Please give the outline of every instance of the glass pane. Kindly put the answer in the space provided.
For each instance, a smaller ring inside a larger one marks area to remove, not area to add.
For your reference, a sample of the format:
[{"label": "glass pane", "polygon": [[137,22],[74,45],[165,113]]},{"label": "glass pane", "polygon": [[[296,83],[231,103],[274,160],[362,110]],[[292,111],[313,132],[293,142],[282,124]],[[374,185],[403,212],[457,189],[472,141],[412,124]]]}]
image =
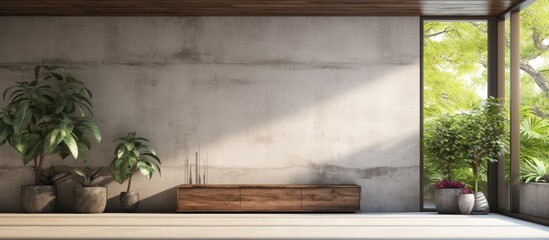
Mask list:
[{"label": "glass pane", "polygon": [[[510,53],[510,20],[509,18],[505,20],[505,107],[508,111],[510,108]],[[504,158],[505,176],[504,174],[505,182],[505,192],[501,193],[498,200],[499,208],[502,209],[510,210],[510,198],[509,194],[510,184],[509,186],[510,178],[510,146],[508,146],[506,152],[507,153]],[[510,133],[511,132],[507,131],[508,134],[507,138],[510,143]],[[509,123],[508,121],[507,129],[510,129]],[[510,112],[508,112],[508,116],[510,119]]]},{"label": "glass pane", "polygon": [[[423,203],[425,209],[434,208],[434,183],[440,180],[448,178],[463,182],[470,188],[474,188],[473,168],[463,159],[449,169],[441,163],[448,159],[442,154],[434,154],[428,144],[438,136],[435,129],[448,117],[469,112],[474,106],[478,106],[482,100],[487,98],[487,23],[483,21],[425,21],[424,26],[423,66],[424,82],[423,94],[424,140],[423,149],[424,169],[424,196]],[[484,191],[486,187],[486,166],[479,166],[479,191]]]},{"label": "glass pane", "polygon": [[539,0],[520,12],[521,18],[520,43],[520,67],[521,71],[520,84],[521,110],[521,155],[520,159],[521,179],[524,183],[521,187],[521,212],[544,217],[549,217],[549,212],[547,208],[547,198],[542,196],[548,196],[549,186],[545,184],[544,175],[548,173],[549,163],[549,46],[549,0]]}]

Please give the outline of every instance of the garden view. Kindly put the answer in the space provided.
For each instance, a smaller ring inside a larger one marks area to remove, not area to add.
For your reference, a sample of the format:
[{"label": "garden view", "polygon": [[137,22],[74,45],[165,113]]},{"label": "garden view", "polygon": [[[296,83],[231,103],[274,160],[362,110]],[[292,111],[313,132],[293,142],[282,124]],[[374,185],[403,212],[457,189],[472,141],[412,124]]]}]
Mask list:
[{"label": "garden view", "polygon": [[[497,99],[487,98],[487,55],[488,41],[486,21],[424,21],[423,71],[424,77],[423,99],[424,127],[424,153],[425,206],[429,206],[434,193],[434,184],[441,179],[457,180],[464,183],[467,187],[481,191],[486,191],[487,173],[487,163],[499,158],[509,160],[509,98],[503,100],[505,106],[500,106]],[[523,182],[544,182],[543,176],[549,172],[549,20],[549,0],[538,0],[521,12],[520,66],[521,72],[520,84],[521,120],[520,136],[521,150],[521,178]],[[506,96],[509,96],[509,73],[506,77]],[[506,62],[507,68],[509,63],[509,45],[506,49]],[[507,41],[509,37],[509,24],[507,19],[506,33]],[[501,110],[502,114],[490,114]]]}]

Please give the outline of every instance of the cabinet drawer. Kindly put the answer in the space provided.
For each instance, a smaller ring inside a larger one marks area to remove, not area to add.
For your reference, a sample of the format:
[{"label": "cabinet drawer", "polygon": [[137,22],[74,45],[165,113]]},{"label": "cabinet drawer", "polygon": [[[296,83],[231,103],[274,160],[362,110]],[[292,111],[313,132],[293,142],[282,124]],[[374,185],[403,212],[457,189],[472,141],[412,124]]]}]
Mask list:
[{"label": "cabinet drawer", "polygon": [[265,210],[267,211],[272,210],[301,210],[301,188],[241,188],[241,210]]},{"label": "cabinet drawer", "polygon": [[178,188],[178,211],[193,210],[197,211],[204,210],[202,211],[215,210],[240,210],[240,188]]},{"label": "cabinet drawer", "polygon": [[302,188],[302,209],[305,210],[360,210],[360,188]]}]

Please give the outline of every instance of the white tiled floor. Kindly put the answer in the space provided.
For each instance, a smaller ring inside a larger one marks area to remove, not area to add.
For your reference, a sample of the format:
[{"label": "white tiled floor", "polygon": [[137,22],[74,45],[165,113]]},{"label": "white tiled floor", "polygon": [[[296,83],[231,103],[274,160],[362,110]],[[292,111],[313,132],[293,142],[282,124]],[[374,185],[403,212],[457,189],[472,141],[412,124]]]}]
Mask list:
[{"label": "white tiled floor", "polygon": [[12,239],[16,238],[25,239],[39,238],[44,239],[193,239],[391,239],[549,239],[549,227],[494,214],[479,216],[453,215],[440,215],[433,213],[362,213],[358,214],[87,214],[0,214],[0,238]]}]

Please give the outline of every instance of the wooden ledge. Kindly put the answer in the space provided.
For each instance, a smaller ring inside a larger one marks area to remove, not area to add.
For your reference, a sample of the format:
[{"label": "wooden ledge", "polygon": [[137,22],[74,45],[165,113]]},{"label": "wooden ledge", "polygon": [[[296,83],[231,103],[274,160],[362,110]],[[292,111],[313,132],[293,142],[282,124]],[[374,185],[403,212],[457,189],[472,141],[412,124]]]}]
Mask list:
[{"label": "wooden ledge", "polygon": [[176,186],[179,188],[341,188],[360,187],[359,185],[353,184],[191,184],[193,185],[185,184]]}]

